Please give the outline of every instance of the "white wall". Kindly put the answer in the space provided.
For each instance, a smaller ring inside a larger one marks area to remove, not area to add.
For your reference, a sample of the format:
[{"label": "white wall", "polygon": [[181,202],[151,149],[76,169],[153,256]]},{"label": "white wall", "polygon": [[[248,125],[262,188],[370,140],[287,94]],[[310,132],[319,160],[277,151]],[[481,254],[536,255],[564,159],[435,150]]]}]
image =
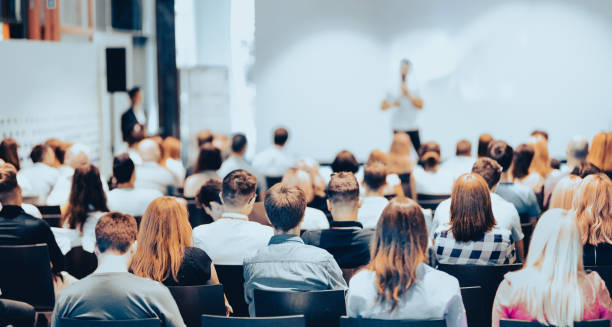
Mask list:
[{"label": "white wall", "polygon": [[389,113],[379,112],[379,103],[392,86],[400,57],[409,57],[414,62],[425,106],[421,121],[421,140],[438,140],[442,145],[443,156],[451,156],[457,139],[468,138],[475,142],[480,133],[486,132],[515,144],[525,141],[533,128],[549,130],[552,155],[563,156],[568,139],[576,133],[589,137],[601,130],[612,130],[612,85],[609,81],[612,71],[612,2],[594,0],[579,2],[570,1],[542,2],[527,1],[497,2],[483,0],[460,2],[381,0],[312,0],[306,1],[258,0],[255,4],[256,17],[255,78],[257,89],[255,116],[260,149],[271,143],[270,132],[278,125],[288,126],[293,134],[288,147],[295,153],[329,161],[340,148],[348,148],[364,159],[372,148],[387,149],[390,141]]}]

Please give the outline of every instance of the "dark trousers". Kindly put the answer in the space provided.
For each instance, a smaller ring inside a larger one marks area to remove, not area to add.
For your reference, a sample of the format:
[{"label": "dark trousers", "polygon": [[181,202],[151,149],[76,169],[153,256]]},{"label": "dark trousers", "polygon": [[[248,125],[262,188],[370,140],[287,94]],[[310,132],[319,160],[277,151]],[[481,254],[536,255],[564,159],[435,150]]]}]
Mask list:
[{"label": "dark trousers", "polygon": [[[409,135],[410,138],[414,148],[417,153],[418,153],[419,150],[421,145],[420,140],[419,134],[419,130],[417,129],[415,130],[410,130],[404,131],[405,133]],[[394,130],[394,134],[395,133],[399,132],[399,130]]]},{"label": "dark trousers", "polygon": [[33,307],[27,303],[5,299],[0,299],[0,325],[4,326],[9,324],[17,327],[26,326],[30,327],[34,325],[35,317],[35,311]]}]

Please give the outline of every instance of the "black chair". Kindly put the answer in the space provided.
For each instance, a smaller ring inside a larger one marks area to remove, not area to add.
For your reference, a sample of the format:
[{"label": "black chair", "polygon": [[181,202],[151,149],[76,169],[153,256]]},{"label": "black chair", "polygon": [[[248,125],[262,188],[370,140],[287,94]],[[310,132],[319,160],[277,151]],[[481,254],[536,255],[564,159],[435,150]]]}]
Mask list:
[{"label": "black chair", "polygon": [[527,254],[532,235],[535,227],[536,222],[534,221],[535,222],[523,223],[521,224],[521,228],[524,235],[524,239],[523,239],[525,255]]},{"label": "black chair", "polygon": [[82,279],[95,271],[98,263],[96,255],[92,253],[85,251],[82,246],[78,246],[73,248],[65,255],[66,261],[66,271],[78,279]]},{"label": "black chair", "polygon": [[184,198],[187,202],[187,207],[189,215],[189,219],[190,225],[194,228],[198,226],[203,224],[207,224],[213,222],[213,219],[208,215],[200,208],[197,205],[195,198]]},{"label": "black chair", "polygon": [[587,266],[586,265],[585,270],[589,271],[596,271],[604,281],[609,290],[612,286],[612,266],[610,265],[602,265],[600,266]]},{"label": "black chair", "polygon": [[233,310],[233,316],[249,317],[248,307],[244,298],[244,284],[243,265],[215,265],[215,269],[217,273],[220,282],[223,286],[227,299]]},{"label": "black chair", "polygon": [[[500,327],[542,327],[547,326],[536,322],[529,321],[511,320],[505,320],[501,319],[500,322]],[[576,327],[610,327],[610,320],[592,320],[588,321],[575,322],[574,325]]]},{"label": "black chair", "polygon": [[307,326],[339,326],[339,318],[346,314],[345,294],[343,290],[307,291],[309,292],[281,292],[261,290],[254,290],[255,312],[256,317],[273,316],[282,316],[304,314]]},{"label": "black chair", "polygon": [[29,327],[34,326],[36,316],[36,312],[34,308],[30,305],[23,302],[6,299],[0,299],[0,326],[7,326],[9,325],[18,327],[25,326]]},{"label": "black chair", "polygon": [[161,320],[154,318],[149,319],[127,320],[95,320],[75,319],[61,318],[58,323],[58,327],[161,327]]},{"label": "black chair", "polygon": [[4,298],[28,303],[34,307],[38,312],[53,310],[55,297],[48,249],[46,244],[37,244],[35,245],[26,245],[0,246],[0,256],[2,264],[0,270],[0,289],[2,293],[1,297]]},{"label": "black chair", "polygon": [[356,318],[348,317],[340,317],[340,327],[445,327],[446,323],[444,319],[430,320],[397,320],[375,319]]},{"label": "black chair", "polygon": [[407,172],[409,173],[398,174],[398,176],[401,182],[401,186],[405,197],[412,198],[411,183],[411,173]]},{"label": "black chair", "polygon": [[266,185],[268,189],[275,185],[276,184],[281,182],[282,178],[282,176],[267,176],[265,177],[266,183]]},{"label": "black chair", "polygon": [[44,220],[48,223],[50,227],[62,227],[60,226],[61,214],[61,210],[60,206],[55,205],[57,206],[37,206],[38,209],[41,213],[43,220]]},{"label": "black chair", "polygon": [[435,210],[440,203],[449,198],[450,198],[450,195],[439,195],[421,194],[417,194],[417,201],[420,206],[424,209],[428,209]]},{"label": "black chair", "polygon": [[468,326],[486,326],[490,316],[490,312],[486,312],[482,309],[483,305],[482,301],[483,299],[483,289],[479,286],[473,286],[471,287],[465,287],[461,288],[461,293],[464,306],[466,311]]},{"label": "black chair", "polygon": [[200,318],[202,314],[219,315],[225,315],[226,311],[225,309],[223,287],[222,285],[200,285],[196,286],[172,286],[168,287],[179,308],[183,320],[188,327],[196,327],[201,325]]},{"label": "black chair", "polygon": [[503,280],[506,273],[520,269],[523,266],[519,264],[507,265],[459,265],[439,264],[438,269],[447,273],[457,278],[461,287],[467,287],[480,286],[482,289],[482,296],[480,302],[480,310],[487,315],[486,321],[490,321],[493,303],[498,286]]},{"label": "black chair", "polygon": [[305,327],[304,315],[287,316],[259,318],[237,317],[227,317],[221,316],[201,315],[201,326],[204,327],[266,327],[270,326],[279,327]]}]

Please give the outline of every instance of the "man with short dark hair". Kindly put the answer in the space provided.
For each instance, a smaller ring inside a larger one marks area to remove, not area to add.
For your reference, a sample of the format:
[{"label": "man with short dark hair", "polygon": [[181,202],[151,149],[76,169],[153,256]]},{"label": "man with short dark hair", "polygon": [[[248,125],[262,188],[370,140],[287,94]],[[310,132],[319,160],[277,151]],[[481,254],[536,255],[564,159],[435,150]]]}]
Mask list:
[{"label": "man with short dark hair", "polygon": [[[522,231],[520,217],[516,209],[513,204],[505,200],[494,192],[497,188],[502,172],[502,167],[495,161],[489,158],[479,158],[472,167],[471,172],[480,175],[486,181],[490,191],[492,210],[496,221],[496,225],[501,229],[509,230],[512,234],[512,238],[516,243],[516,247],[519,258],[523,258],[524,251],[523,248],[523,241],[524,235]],[[431,230],[431,234],[441,225],[450,223],[451,201],[451,197],[440,203],[435,211]]]},{"label": "man with short dark hair", "polygon": [[231,144],[231,151],[229,157],[223,162],[221,166],[217,172],[220,178],[224,178],[228,174],[233,171],[239,169],[243,169],[252,173],[255,174],[253,167],[246,161],[245,156],[247,149],[247,139],[245,135],[240,132],[232,137]]},{"label": "man with short dark hair", "polygon": [[133,143],[132,139],[138,134],[142,134],[145,130],[146,120],[146,116],[144,111],[141,107],[143,101],[141,91],[139,87],[134,87],[127,92],[130,100],[130,108],[123,113],[121,117],[121,131],[123,140],[128,143]]},{"label": "man with short dark hair", "polygon": [[136,276],[128,272],[128,268],[131,257],[135,250],[135,242],[137,234],[137,225],[134,217],[116,212],[110,212],[101,217],[95,227],[96,241],[96,253],[98,260],[98,266],[94,273],[72,284],[63,290],[57,298],[51,321],[51,326],[56,326],[61,318],[99,320],[130,320],[154,318],[161,320],[163,326],[169,327],[176,326],[184,326],[179,310],[171,294],[166,287],[158,282],[149,279]]},{"label": "man with short dark hair", "polygon": [[142,216],[150,203],[155,199],[164,195],[158,189],[136,188],[135,183],[136,177],[135,166],[128,153],[124,153],[114,158],[113,165],[113,176],[117,186],[107,194],[107,201],[109,210],[121,212],[135,216]]},{"label": "man with short dark hair", "polygon": [[300,229],[306,207],[306,201],[303,191],[296,186],[289,186],[282,183],[278,183],[266,192],[264,203],[267,215],[274,228],[274,235],[270,240],[268,246],[260,249],[254,256],[249,257],[244,260],[245,292],[245,299],[249,307],[250,316],[255,315],[254,298],[254,289],[281,291],[306,291],[319,290],[346,289],[347,285],[343,278],[341,270],[331,254],[323,249],[305,244],[300,237]]},{"label": "man with short dark hair", "polygon": [[0,213],[0,244],[5,245],[15,245],[46,244],[48,248],[53,271],[57,276],[64,268],[64,257],[47,222],[41,219],[32,216],[24,212],[22,208],[22,200],[21,189],[17,181],[17,171],[13,165],[5,163],[0,166],[0,202],[2,206]]},{"label": "man with short dark hair", "polygon": [[279,128],[274,131],[273,141],[275,142],[273,146],[256,155],[253,161],[253,167],[261,176],[279,177],[283,176],[289,168],[293,166],[295,160],[290,155],[286,153],[285,146],[289,136],[288,131],[284,128]]},{"label": "man with short dark hair", "polygon": [[358,221],[362,224],[364,228],[375,228],[382,212],[389,202],[384,196],[384,191],[387,184],[387,171],[384,164],[375,161],[366,165],[364,171],[363,185],[365,189],[365,193],[361,200],[362,200],[362,204],[358,212]]},{"label": "man with short dark hair", "polygon": [[244,170],[235,170],[226,176],[223,180],[221,196],[223,204],[224,212],[219,219],[212,223],[198,226],[193,231],[194,245],[205,251],[216,264],[227,265],[242,265],[244,258],[253,255],[257,250],[266,246],[274,232],[272,228],[248,220],[248,216],[252,211],[256,196],[256,188],[257,180],[254,175]]},{"label": "man with short dark hair", "polygon": [[341,268],[346,269],[356,269],[368,263],[370,258],[369,245],[374,232],[372,229],[363,229],[363,225],[357,221],[358,215],[358,211],[361,205],[359,185],[355,176],[349,172],[340,172],[332,175],[328,186],[328,197],[327,204],[334,220],[330,224],[330,229],[318,231],[306,231],[302,236],[306,244],[317,246],[327,250],[333,255]]},{"label": "man with short dark hair", "polygon": [[488,156],[495,161],[501,166],[502,170],[499,183],[495,191],[495,193],[514,205],[520,216],[523,222],[527,222],[539,216],[541,212],[536,196],[531,188],[523,184],[513,182],[509,169],[513,160],[514,152],[513,148],[504,141],[498,140],[490,143],[488,149]]},{"label": "man with short dark hair", "polygon": [[18,173],[18,178],[28,181],[27,186],[22,184],[22,192],[24,197],[36,197],[33,201],[34,204],[46,204],[47,197],[56,183],[59,175],[58,169],[53,166],[55,162],[55,154],[52,148],[43,144],[38,144],[32,148],[30,155],[33,165],[21,169]]}]

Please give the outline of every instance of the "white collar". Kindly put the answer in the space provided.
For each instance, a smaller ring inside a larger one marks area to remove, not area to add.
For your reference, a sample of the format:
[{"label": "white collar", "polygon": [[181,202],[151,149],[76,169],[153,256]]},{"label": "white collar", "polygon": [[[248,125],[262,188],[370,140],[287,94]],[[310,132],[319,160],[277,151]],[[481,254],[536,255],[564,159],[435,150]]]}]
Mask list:
[{"label": "white collar", "polygon": [[220,217],[219,219],[237,219],[241,220],[248,221],[248,216],[247,216],[243,214],[232,212],[224,212]]}]

